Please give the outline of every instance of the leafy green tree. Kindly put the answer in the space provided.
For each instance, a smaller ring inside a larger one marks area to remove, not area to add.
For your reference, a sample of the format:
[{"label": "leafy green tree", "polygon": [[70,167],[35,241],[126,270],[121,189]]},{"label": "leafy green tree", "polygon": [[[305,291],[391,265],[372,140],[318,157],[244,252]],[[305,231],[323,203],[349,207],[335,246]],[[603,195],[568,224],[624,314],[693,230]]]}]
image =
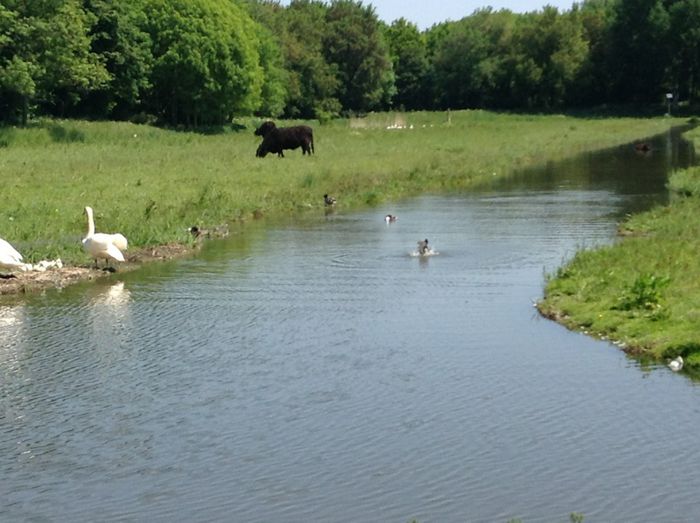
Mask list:
[{"label": "leafy green tree", "polygon": [[47,113],[63,116],[89,92],[105,84],[109,76],[99,56],[92,52],[90,30],[94,19],[84,11],[78,0],[52,0],[29,2],[5,0],[0,8],[0,83],[4,94],[6,118],[13,119],[19,115],[20,120],[25,121],[30,107],[36,104]]},{"label": "leafy green tree", "polygon": [[671,58],[671,84],[678,90],[677,95],[687,98],[691,103],[696,100],[698,88],[700,84],[700,0],[683,0],[672,3],[669,7],[670,24],[668,44]]},{"label": "leafy green tree", "polygon": [[333,0],[326,14],[327,25],[324,40],[325,60],[336,68],[339,82],[338,97],[345,111],[363,112],[386,107],[395,92],[394,77],[388,48],[383,38],[378,19],[372,6],[349,0]]},{"label": "leafy green tree", "polygon": [[324,40],[327,30],[326,18],[328,7],[322,2],[314,0],[293,0],[285,12],[286,31],[285,50],[286,65],[290,73],[289,93],[288,104],[285,112],[286,116],[316,117],[325,119],[336,116],[340,113],[341,104],[338,98],[339,80],[337,73],[337,66],[328,62],[324,53]]},{"label": "leafy green tree", "polygon": [[184,123],[188,125],[217,124],[227,121],[235,114],[248,114],[258,109],[262,102],[262,86],[265,78],[259,55],[258,26],[243,8],[227,0],[145,0],[146,26],[152,40],[154,62],[151,80],[153,85],[150,103],[154,111],[172,124]]},{"label": "leafy green tree", "polygon": [[84,11],[79,0],[58,1],[45,3],[53,4],[56,8],[43,10],[33,18],[32,36],[36,59],[40,71],[37,94],[40,102],[53,115],[64,116],[90,91],[101,88],[108,81],[109,76],[99,56],[91,51],[91,40],[90,31],[95,19]]},{"label": "leafy green tree", "polygon": [[127,2],[114,2],[110,0],[85,0],[85,8],[95,17],[96,22],[92,29],[92,50],[101,57],[110,76],[109,82],[89,95],[84,104],[85,111],[95,116],[119,118],[126,118],[140,110],[151,86],[150,75],[153,64],[150,36],[145,31],[146,20],[142,0],[131,0]]},{"label": "leafy green tree", "polygon": [[575,81],[568,87],[566,100],[570,106],[588,106],[605,103],[608,99],[610,87],[608,75],[606,69],[606,57],[610,48],[610,29],[614,15],[613,7],[615,0],[585,0],[581,5],[574,5],[572,12],[576,14],[583,28],[583,37],[588,46],[588,52],[578,71]]},{"label": "leafy green tree", "polygon": [[515,103],[521,107],[530,108],[551,108],[563,106],[567,91],[575,80],[587,56],[588,50],[587,42],[584,38],[582,25],[579,21],[576,13],[563,15],[554,7],[545,7],[541,12],[527,13],[518,18],[513,39],[513,52],[511,56],[512,85],[513,89],[511,95]]},{"label": "leafy green tree", "polygon": [[392,103],[410,110],[425,108],[427,91],[426,86],[426,78],[428,71],[427,47],[425,37],[418,29],[416,25],[400,17],[387,27],[385,32],[391,55],[396,87],[396,94]]},{"label": "leafy green tree", "polygon": [[19,13],[0,4],[0,114],[2,120],[12,122],[19,121],[26,125],[30,102],[36,94],[36,81],[38,74],[37,68],[29,52],[20,52],[27,43],[30,27],[25,18],[19,16]]},{"label": "leafy green tree", "polygon": [[446,31],[437,43],[434,53],[434,78],[439,106],[444,108],[455,107],[498,107],[502,104],[509,85],[505,64],[511,44],[515,16],[510,11],[504,10],[494,13],[490,8],[477,11],[470,16],[446,25]]},{"label": "leafy green tree", "polygon": [[618,0],[614,7],[615,15],[610,28],[609,51],[606,60],[606,72],[612,86],[611,95],[612,100],[618,102],[651,102],[660,101],[665,89],[664,85],[671,52],[667,44],[667,38],[670,27],[670,18],[662,0]]}]

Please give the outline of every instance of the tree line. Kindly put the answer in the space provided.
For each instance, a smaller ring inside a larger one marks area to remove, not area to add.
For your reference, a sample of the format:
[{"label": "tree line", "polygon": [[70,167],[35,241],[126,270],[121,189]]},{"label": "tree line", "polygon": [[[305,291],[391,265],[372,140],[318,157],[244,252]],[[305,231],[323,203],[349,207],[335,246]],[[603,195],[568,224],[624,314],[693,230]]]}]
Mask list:
[{"label": "tree line", "polygon": [[165,124],[195,126],[225,123],[240,115],[328,119],[339,115],[400,108],[404,110],[477,108],[519,110],[555,110],[611,104],[663,104],[666,92],[692,105],[697,98],[700,69],[700,0],[585,0],[565,12],[549,6],[523,15],[485,7],[457,21],[442,22],[422,31],[404,18],[388,24],[379,20],[372,5],[353,0],[293,0],[286,7],[274,0],[3,0],[0,4],[0,120],[21,124],[36,115],[114,119],[152,119]]}]

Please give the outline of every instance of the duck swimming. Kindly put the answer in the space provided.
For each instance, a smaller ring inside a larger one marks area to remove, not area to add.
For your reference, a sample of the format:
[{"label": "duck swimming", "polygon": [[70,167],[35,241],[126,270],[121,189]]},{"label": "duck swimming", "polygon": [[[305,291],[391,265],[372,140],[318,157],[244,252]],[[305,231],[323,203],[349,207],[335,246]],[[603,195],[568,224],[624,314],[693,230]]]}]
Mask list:
[{"label": "duck swimming", "polygon": [[420,255],[424,255],[428,253],[430,249],[428,245],[428,240],[427,238],[425,239],[417,242],[418,248],[418,252]]},{"label": "duck swimming", "polygon": [[387,224],[395,222],[397,220],[397,216],[391,214],[387,214],[385,217],[385,221]]}]

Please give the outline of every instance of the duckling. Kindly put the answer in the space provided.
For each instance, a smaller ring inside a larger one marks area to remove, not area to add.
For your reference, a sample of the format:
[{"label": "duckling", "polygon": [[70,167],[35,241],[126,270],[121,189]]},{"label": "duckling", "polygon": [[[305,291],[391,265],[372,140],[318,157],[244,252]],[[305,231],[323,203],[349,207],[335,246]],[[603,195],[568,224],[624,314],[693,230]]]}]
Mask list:
[{"label": "duckling", "polygon": [[332,206],[336,204],[336,200],[335,198],[328,195],[329,194],[324,194],[324,202],[326,206]]},{"label": "duckling", "polygon": [[673,372],[677,372],[681,370],[682,370],[684,364],[683,357],[679,356],[670,362],[669,362],[668,366]]},{"label": "duckling", "polygon": [[387,214],[385,217],[385,221],[387,224],[395,222],[397,220],[397,216],[391,214]]},{"label": "duckling", "polygon": [[418,252],[420,255],[424,255],[428,253],[429,251],[428,240],[427,238],[425,239],[417,242],[418,248]]}]

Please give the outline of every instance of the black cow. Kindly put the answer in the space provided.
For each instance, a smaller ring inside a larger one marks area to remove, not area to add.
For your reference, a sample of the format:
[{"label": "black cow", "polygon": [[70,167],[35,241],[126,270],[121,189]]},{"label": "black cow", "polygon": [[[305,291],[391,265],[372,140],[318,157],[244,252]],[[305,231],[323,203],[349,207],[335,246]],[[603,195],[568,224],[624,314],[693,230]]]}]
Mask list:
[{"label": "black cow", "polygon": [[314,151],[313,136],[313,130],[308,126],[276,127],[275,123],[267,120],[259,128],[255,130],[254,134],[264,138],[256,152],[256,157],[264,157],[269,153],[277,153],[279,157],[284,157],[283,149],[291,149],[302,148],[302,155],[307,154],[311,155]]}]

